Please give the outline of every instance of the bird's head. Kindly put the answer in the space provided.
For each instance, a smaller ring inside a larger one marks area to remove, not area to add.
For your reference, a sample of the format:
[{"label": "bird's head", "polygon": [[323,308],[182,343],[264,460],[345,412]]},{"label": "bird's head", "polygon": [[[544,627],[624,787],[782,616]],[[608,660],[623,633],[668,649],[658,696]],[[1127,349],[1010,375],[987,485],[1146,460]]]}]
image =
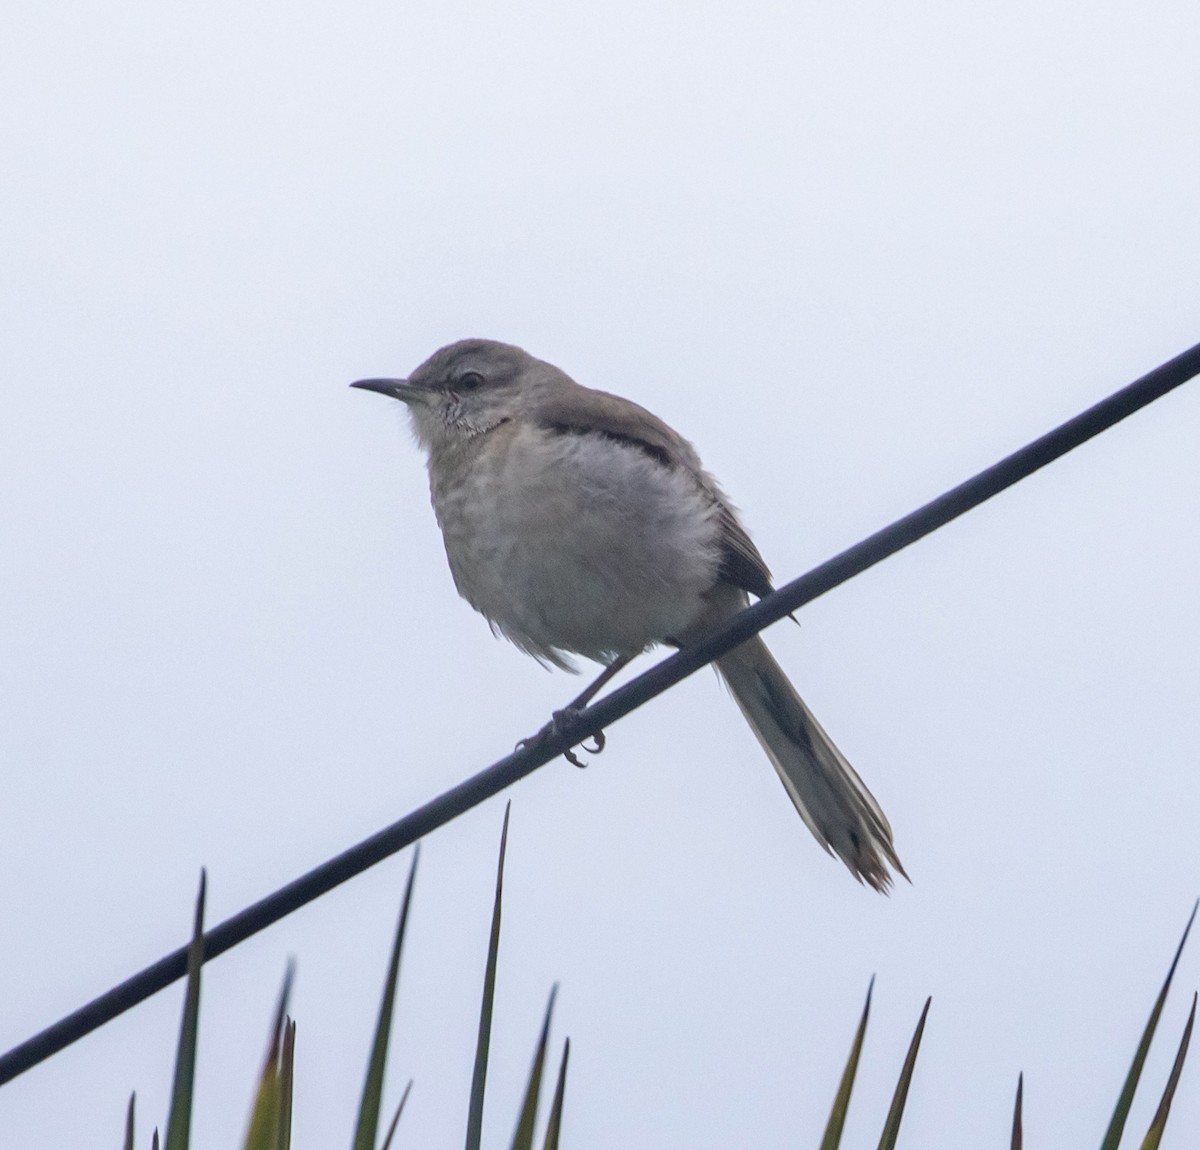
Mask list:
[{"label": "bird's head", "polygon": [[438,350],[406,378],[377,378],[357,381],[350,386],[378,392],[406,403],[417,440],[429,452],[489,431],[502,423],[522,417],[537,401],[537,397],[566,378],[554,368],[512,345],[484,339],[465,339]]}]

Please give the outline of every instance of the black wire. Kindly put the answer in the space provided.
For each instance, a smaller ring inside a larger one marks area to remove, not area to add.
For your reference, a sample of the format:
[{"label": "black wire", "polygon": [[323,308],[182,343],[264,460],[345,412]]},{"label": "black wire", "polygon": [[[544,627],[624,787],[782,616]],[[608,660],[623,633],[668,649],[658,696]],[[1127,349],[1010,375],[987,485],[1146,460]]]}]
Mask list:
[{"label": "black wire", "polygon": [[[594,704],[554,735],[510,754],[384,829],[219,924],[204,935],[206,961],[217,956],[494,795],[627,714],[772,623],[982,503],[1200,373],[1200,349],[1197,345],[945,494],[876,533],[744,610],[705,640],[676,653]],[[187,947],[179,948],[0,1057],[0,1084],[4,1084],[185,975]]]}]

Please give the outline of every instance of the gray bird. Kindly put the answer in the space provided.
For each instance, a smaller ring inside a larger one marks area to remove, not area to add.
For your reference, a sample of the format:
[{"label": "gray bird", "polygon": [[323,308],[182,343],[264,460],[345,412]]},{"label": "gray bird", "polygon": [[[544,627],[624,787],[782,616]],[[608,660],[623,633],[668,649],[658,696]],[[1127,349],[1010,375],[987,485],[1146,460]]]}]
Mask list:
[{"label": "gray bird", "polygon": [[[770,571],[714,478],[703,467],[693,446],[658,418],[632,401],[579,385],[562,371],[512,345],[470,338],[440,349],[405,379],[368,379],[353,384],[403,401],[417,440],[426,453],[432,500],[457,590],[497,631],[543,663],[575,671],[568,656],[580,655],[606,666],[603,674],[572,706],[583,706],[620,667],[655,644],[683,646],[772,589]],[[841,858],[856,878],[883,892],[893,880],[888,866],[903,875],[888,823],[878,803],[805,705],[759,636],[717,660],[716,667],[777,771],[797,811],[821,845]]]}]

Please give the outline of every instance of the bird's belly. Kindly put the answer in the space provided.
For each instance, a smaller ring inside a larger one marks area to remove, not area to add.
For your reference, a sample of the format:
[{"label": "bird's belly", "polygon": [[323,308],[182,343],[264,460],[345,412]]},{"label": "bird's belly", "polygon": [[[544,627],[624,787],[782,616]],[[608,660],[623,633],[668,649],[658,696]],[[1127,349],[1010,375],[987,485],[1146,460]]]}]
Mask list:
[{"label": "bird's belly", "polygon": [[512,641],[537,657],[561,664],[563,651],[602,661],[639,651],[681,633],[703,612],[703,597],[715,585],[718,562],[716,506],[688,473],[668,469],[637,448],[595,436],[553,433],[528,426],[506,432],[504,444],[491,444],[447,481],[434,486],[433,499],[458,591]]}]

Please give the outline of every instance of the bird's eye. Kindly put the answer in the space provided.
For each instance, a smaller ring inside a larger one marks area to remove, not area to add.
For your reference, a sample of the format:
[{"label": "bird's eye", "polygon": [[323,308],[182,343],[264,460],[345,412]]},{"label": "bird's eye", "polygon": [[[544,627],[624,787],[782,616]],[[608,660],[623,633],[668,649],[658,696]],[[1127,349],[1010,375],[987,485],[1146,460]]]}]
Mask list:
[{"label": "bird's eye", "polygon": [[484,382],[483,376],[479,372],[469,371],[459,377],[454,386],[456,391],[471,391],[480,387]]}]

